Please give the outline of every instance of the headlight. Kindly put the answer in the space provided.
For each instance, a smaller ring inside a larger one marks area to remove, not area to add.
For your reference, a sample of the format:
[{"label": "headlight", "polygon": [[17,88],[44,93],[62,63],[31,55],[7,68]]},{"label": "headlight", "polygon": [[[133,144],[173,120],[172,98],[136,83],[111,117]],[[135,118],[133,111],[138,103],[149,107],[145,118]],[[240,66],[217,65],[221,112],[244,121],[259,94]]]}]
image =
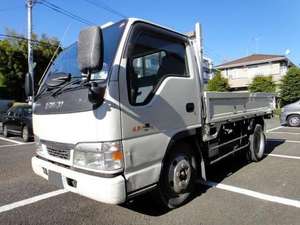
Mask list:
[{"label": "headlight", "polygon": [[121,170],[123,167],[123,154],[121,144],[120,142],[106,142],[102,143],[81,143],[76,145],[74,149],[73,160],[73,165],[76,167],[87,168],[92,170],[108,172],[115,172]]},{"label": "headlight", "polygon": [[36,153],[41,156],[45,156],[47,153],[47,149],[46,145],[42,144],[38,136],[37,137],[35,134],[34,139],[36,143]]}]

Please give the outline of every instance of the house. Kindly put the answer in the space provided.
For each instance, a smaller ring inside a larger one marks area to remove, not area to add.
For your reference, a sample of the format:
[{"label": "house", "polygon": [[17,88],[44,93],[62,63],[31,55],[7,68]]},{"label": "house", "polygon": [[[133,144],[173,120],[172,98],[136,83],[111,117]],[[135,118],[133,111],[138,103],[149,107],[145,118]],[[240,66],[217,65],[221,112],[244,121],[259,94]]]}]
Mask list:
[{"label": "house", "polygon": [[259,75],[266,76],[272,76],[274,82],[278,84],[279,82],[286,73],[289,67],[294,65],[286,56],[282,55],[253,54],[249,56],[241,58],[219,65],[214,68],[221,71],[222,76],[228,79],[230,87],[234,90],[247,90],[248,86],[252,81],[254,77]]}]

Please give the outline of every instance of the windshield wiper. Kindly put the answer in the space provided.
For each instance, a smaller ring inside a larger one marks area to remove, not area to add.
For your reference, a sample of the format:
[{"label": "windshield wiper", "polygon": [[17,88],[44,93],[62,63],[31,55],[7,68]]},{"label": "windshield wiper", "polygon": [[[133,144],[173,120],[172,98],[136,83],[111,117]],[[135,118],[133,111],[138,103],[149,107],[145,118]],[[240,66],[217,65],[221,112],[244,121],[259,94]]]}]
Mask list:
[{"label": "windshield wiper", "polygon": [[57,73],[53,73],[48,76],[52,77],[48,80],[46,80],[46,82],[47,86],[52,87],[60,86],[61,85],[66,82],[71,80],[72,77],[70,73],[58,72]]},{"label": "windshield wiper", "polygon": [[82,81],[82,77],[78,77],[74,80],[69,82],[62,86],[61,86],[56,90],[52,93],[51,94],[52,96],[56,96],[60,94],[64,91],[68,89],[71,86],[75,84],[80,83],[79,87],[80,86],[81,86],[85,84],[86,82],[87,84],[87,79],[83,80]]},{"label": "windshield wiper", "polygon": [[46,93],[48,92],[46,91],[52,90],[52,88],[48,88],[50,87],[45,84],[45,87],[38,93],[37,94],[35,97],[37,99]]},{"label": "windshield wiper", "polygon": [[40,97],[46,93],[50,90],[52,90],[59,86],[60,86],[71,79],[71,74],[69,73],[58,72],[60,73],[56,73],[50,74],[55,77],[53,79],[52,77],[49,81],[45,81],[45,85],[44,89],[41,90],[35,97],[35,98],[39,98]]}]

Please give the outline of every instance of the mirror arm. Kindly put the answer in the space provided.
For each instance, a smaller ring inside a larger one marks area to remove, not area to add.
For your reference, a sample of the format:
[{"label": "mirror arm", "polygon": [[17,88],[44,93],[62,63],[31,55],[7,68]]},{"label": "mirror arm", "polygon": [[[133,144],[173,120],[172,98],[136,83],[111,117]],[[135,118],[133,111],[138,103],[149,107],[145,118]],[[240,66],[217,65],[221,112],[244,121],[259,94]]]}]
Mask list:
[{"label": "mirror arm", "polygon": [[87,82],[90,82],[91,80],[91,73],[89,69],[87,72]]}]

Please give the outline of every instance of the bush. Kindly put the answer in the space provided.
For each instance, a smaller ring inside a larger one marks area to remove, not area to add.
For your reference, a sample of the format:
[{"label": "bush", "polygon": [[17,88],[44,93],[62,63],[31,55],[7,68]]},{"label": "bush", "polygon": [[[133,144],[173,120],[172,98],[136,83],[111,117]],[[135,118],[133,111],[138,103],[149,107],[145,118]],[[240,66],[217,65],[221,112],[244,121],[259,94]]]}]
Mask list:
[{"label": "bush", "polygon": [[215,76],[210,80],[208,81],[207,90],[209,91],[224,92],[229,91],[229,87],[230,88],[228,83],[228,79],[227,79],[223,77],[222,76],[220,71],[217,71]]},{"label": "bush", "polygon": [[276,84],[273,82],[272,77],[273,76],[256,76],[253,80],[249,87],[250,92],[271,92],[271,93],[275,92],[276,88]]},{"label": "bush", "polygon": [[300,69],[297,67],[291,67],[288,71],[286,75],[282,78],[280,86],[279,85],[280,91],[281,105],[283,106],[287,104],[292,103],[300,99]]}]

